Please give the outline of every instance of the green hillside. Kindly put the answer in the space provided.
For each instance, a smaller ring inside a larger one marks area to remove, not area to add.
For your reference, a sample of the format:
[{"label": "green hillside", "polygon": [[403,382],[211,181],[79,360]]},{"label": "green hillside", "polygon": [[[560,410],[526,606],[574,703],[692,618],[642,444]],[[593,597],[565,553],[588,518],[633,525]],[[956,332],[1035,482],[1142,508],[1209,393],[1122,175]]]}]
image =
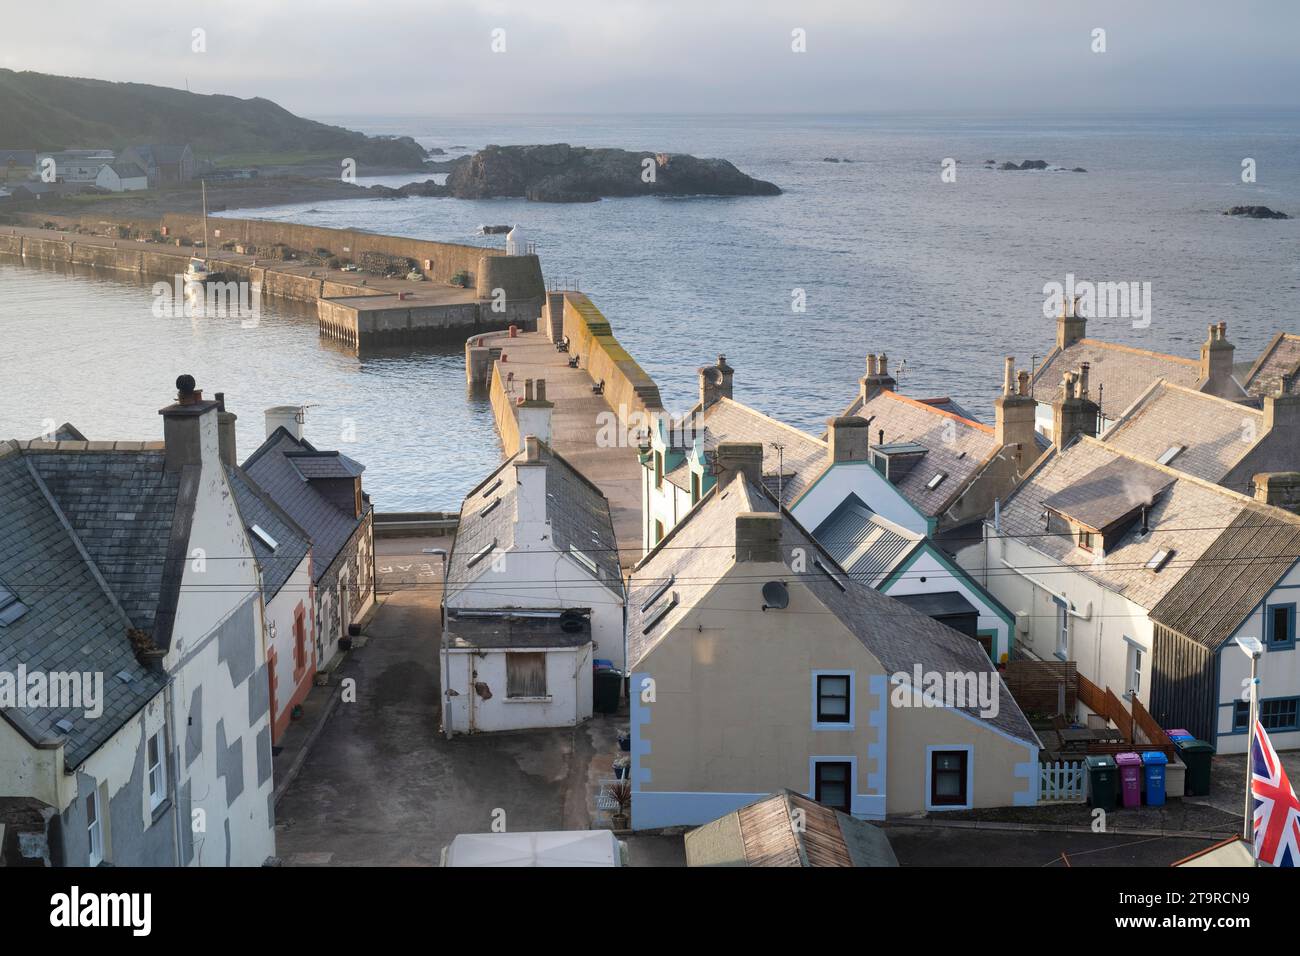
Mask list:
[{"label": "green hillside", "polygon": [[120,83],[0,69],[0,148],[52,149],[99,146],[120,148],[141,143],[190,143],[197,158],[223,163],[299,162],[350,157],[364,163],[418,168],[426,153],[413,139],[374,137],[298,117],[264,98],[243,99],[224,95],[206,95],[136,83]]}]

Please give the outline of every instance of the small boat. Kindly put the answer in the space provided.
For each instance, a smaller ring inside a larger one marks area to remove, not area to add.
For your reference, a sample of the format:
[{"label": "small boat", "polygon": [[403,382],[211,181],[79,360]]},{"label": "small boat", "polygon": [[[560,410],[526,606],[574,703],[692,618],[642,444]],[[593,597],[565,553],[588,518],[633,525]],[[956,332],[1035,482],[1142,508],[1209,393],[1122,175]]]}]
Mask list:
[{"label": "small boat", "polygon": [[190,259],[186,270],[184,274],[184,281],[187,283],[201,283],[205,282],[209,279],[211,274],[204,259],[195,257]]}]

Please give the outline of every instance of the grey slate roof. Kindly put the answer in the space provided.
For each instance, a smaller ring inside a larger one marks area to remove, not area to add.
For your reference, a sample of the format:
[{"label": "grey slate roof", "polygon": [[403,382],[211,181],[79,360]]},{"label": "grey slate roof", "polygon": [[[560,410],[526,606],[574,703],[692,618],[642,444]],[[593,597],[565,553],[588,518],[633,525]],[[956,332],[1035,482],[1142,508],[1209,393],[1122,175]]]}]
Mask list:
[{"label": "grey slate roof", "polygon": [[1300,551],[1300,518],[1280,509],[1263,505],[1249,504],[1242,511],[1150,613],[1152,620],[1215,650],[1231,636],[1257,605],[1297,561]]},{"label": "grey slate roof", "polygon": [[1255,362],[1245,379],[1244,386],[1251,396],[1259,398],[1278,394],[1284,377],[1289,377],[1288,394],[1300,394],[1300,335],[1289,333],[1278,333]]},{"label": "grey slate roof", "polygon": [[[65,735],[55,724],[64,719],[73,722],[65,744],[65,766],[74,770],[163,688],[163,676],[144,668],[135,657],[128,635],[130,622],[103,585],[29,466],[31,459],[8,445],[0,445],[0,579],[28,608],[27,612],[0,630],[0,670],[14,675],[21,663],[29,671],[98,672],[103,674],[103,715],[87,719],[83,708],[29,708],[2,713],[28,739],[47,740]],[[131,676],[130,683],[117,678],[119,672]]]},{"label": "grey slate roof", "polygon": [[[718,581],[734,566],[735,521],[738,513],[782,513],[781,550],[791,576],[807,587],[816,599],[849,630],[880,663],[887,673],[912,673],[915,665],[938,672],[997,672],[979,643],[846,575],[832,557],[786,511],[780,510],[771,495],[740,475],[723,487],[715,486],[634,569],[628,593],[628,657],[632,670],[662,641],[667,639],[684,616],[718,586]],[[975,707],[961,708],[967,715],[1029,743],[1038,739],[999,676],[997,716],[984,718]],[[647,620],[660,606],[647,607],[648,600],[669,579],[679,602],[645,634]],[[805,572],[795,572],[791,566],[792,550],[801,546],[845,580],[843,590],[829,575],[811,567]],[[802,639],[815,620],[800,622],[791,639]]]},{"label": "grey slate roof", "polygon": [[[870,443],[873,448],[880,444],[880,433],[883,429],[885,444],[916,443],[927,451],[913,469],[895,484],[902,494],[926,516],[935,517],[942,515],[977,475],[983,465],[999,451],[994,428],[951,410],[953,404],[947,399],[919,400],[885,389],[872,396],[864,407],[860,394],[844,413],[871,420]],[[946,476],[934,489],[927,486],[940,472]]]},{"label": "grey slate roof", "polygon": [[[539,448],[546,470],[547,516],[554,551],[566,553],[574,547],[596,563],[600,582],[621,598],[622,578],[608,501],[600,490],[543,441]],[[465,497],[448,561],[448,597],[470,586],[493,567],[490,557],[470,564],[472,559],[486,548],[494,545],[499,552],[509,552],[515,545],[516,498],[518,489],[515,465],[523,452],[511,456]],[[525,607],[527,592],[511,588],[510,604]]]},{"label": "grey slate roof", "polygon": [[1264,437],[1263,413],[1251,407],[1160,380],[1152,384],[1104,435],[1105,443],[1128,453],[1155,459],[1172,446],[1183,446],[1184,450],[1169,463],[1175,468],[1216,483],[1222,481],[1232,469]]},{"label": "grey slate roof", "polygon": [[955,590],[946,592],[932,592],[900,595],[896,595],[895,599],[928,616],[978,614],[978,609],[967,600],[965,596]]},{"label": "grey slate roof", "polygon": [[904,561],[923,542],[923,536],[911,532],[887,520],[867,507],[856,494],[851,494],[813,531],[813,536],[857,581],[874,586]]},{"label": "grey slate roof", "polygon": [[[1001,533],[1087,576],[1149,610],[1172,589],[1184,572],[1210,547],[1221,532],[1249,503],[1248,498],[1167,467],[1127,456],[1099,440],[1083,437],[1061,453],[1050,452],[1008,498],[1001,511]],[[1102,467],[1117,460],[1137,463],[1163,473],[1174,480],[1148,513],[1149,534],[1142,536],[1138,522],[1115,542],[1101,563],[1093,555],[1080,549],[1069,535],[1046,532],[1043,517],[1046,499],[1079,483]],[[1144,567],[1159,549],[1174,552],[1168,563],[1157,573]]]},{"label": "grey slate roof", "polygon": [[[310,541],[306,532],[239,468],[227,467],[227,478],[234,493],[237,508],[244,522],[261,574],[263,598],[268,601],[275,597],[310,550]],[[277,545],[273,552],[256,534],[250,531],[255,524],[268,533]]]},{"label": "grey slate roof", "polygon": [[1089,393],[1096,401],[1099,396],[1103,416],[1113,420],[1147,390],[1153,381],[1160,379],[1195,389],[1200,379],[1200,365],[1198,361],[1084,337],[1063,350],[1055,349],[1035,372],[1031,384],[1031,394],[1037,401],[1052,404],[1061,394],[1064,373],[1078,369],[1083,362],[1089,363]]},{"label": "grey slate roof", "polygon": [[1102,464],[1066,487],[1044,499],[1043,505],[1093,530],[1101,531],[1140,508],[1152,506],[1174,481],[1169,474],[1130,458],[1121,457]]},{"label": "grey slate roof", "polygon": [[304,479],[321,478],[357,478],[364,472],[364,466],[336,451],[296,451],[284,453]]},{"label": "grey slate roof", "polygon": [[180,474],[164,472],[164,453],[161,448],[135,451],[94,450],[97,443],[70,443],[75,448],[29,447],[25,454],[49,490],[134,626],[153,634],[161,595],[169,541],[177,508]]},{"label": "grey slate roof", "polygon": [[294,452],[317,452],[308,440],[295,438],[281,426],[244,462],[243,470],[310,538],[313,554],[313,580],[319,580],[327,571],[371,508],[368,502],[361,517],[357,518],[343,511],[312,487],[295,463]]}]

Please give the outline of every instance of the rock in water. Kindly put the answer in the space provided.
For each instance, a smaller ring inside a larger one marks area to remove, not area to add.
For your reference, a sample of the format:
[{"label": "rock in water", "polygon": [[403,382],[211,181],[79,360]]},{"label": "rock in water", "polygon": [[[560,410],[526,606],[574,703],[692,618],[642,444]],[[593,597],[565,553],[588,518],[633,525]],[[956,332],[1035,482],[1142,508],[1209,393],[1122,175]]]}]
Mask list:
[{"label": "rock in water", "polygon": [[1028,170],[1043,170],[1048,168],[1048,162],[1041,160],[1025,160],[1019,165],[1012,162],[1003,162],[998,169],[1011,171]]},{"label": "rock in water", "polygon": [[699,158],[684,154],[638,152],[616,149],[593,149],[560,144],[527,146],[487,146],[450,172],[447,183],[448,194],[457,198],[523,197],[537,202],[587,202],[609,197],[656,195],[687,196],[727,196],[778,195],[782,192],[775,184],[751,178],[726,160]]},{"label": "rock in water", "polygon": [[1289,215],[1282,212],[1273,210],[1269,206],[1251,205],[1249,206],[1235,206],[1226,211],[1223,215],[1234,216],[1239,216],[1256,219],[1290,219]]}]

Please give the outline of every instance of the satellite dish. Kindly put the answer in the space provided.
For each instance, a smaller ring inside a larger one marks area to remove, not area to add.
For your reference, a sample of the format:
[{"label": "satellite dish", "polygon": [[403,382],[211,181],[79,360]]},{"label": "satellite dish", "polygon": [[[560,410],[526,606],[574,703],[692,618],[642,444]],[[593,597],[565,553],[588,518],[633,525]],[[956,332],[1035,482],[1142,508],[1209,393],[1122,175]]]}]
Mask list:
[{"label": "satellite dish", "polygon": [[785,609],[789,603],[789,593],[784,583],[777,581],[772,581],[765,584],[762,589],[764,603],[761,610],[776,609]]}]

